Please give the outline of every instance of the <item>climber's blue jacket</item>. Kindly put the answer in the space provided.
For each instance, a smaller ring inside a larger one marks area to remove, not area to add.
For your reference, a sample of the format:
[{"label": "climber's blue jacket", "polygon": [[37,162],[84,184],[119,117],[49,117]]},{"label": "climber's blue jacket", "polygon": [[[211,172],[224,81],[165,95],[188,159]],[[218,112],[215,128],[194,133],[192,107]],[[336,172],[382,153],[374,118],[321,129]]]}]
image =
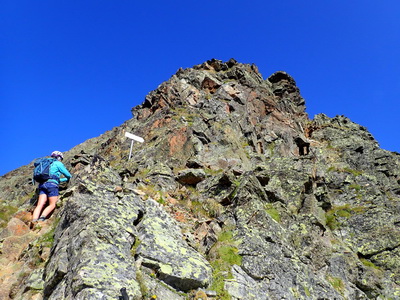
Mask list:
[{"label": "climber's blue jacket", "polygon": [[[51,164],[50,168],[50,172],[49,172],[51,176],[55,176],[59,178],[59,181],[55,180],[57,179],[51,179],[47,181],[49,182],[53,182],[57,184],[60,182],[64,182],[69,180],[72,176],[69,172],[65,167],[63,163],[59,161],[55,161]],[[61,175],[63,175],[66,177],[62,177],[61,179]]]}]

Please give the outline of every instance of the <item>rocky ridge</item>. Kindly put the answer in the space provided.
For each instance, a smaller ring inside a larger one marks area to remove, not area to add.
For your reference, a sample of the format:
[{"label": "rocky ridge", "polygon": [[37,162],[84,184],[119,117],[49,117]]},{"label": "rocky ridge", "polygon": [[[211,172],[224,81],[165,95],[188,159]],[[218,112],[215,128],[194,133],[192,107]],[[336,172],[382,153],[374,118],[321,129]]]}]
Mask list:
[{"label": "rocky ridge", "polygon": [[[147,95],[143,104],[132,109],[133,118],[100,136],[82,143],[65,153],[65,163],[74,175],[73,180],[62,191],[57,210],[46,223],[28,230],[29,211],[35,198],[35,189],[29,182],[33,165],[24,166],[0,177],[1,225],[0,283],[2,299],[119,299],[123,287],[131,299],[277,299],[395,299],[400,297],[400,154],[382,150],[367,129],[342,116],[330,118],[320,113],[311,121],[305,111],[305,103],[293,78],[285,72],[276,72],[265,80],[254,65],[241,64],[232,59],[227,62],[212,60],[178,72]],[[130,144],[125,137],[125,131],[144,137],[145,143],[135,144],[132,158],[128,161]]]}]

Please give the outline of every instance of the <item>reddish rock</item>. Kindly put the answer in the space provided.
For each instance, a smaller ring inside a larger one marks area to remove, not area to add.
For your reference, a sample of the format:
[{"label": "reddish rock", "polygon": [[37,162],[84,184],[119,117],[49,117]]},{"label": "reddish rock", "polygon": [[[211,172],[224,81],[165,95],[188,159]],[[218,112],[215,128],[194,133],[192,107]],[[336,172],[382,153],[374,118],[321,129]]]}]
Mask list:
[{"label": "reddish rock", "polygon": [[28,226],[22,221],[21,220],[16,218],[12,218],[9,222],[7,226],[7,230],[8,230],[10,236],[21,236],[29,232],[30,230]]},{"label": "reddish rock", "polygon": [[32,217],[32,213],[27,211],[21,211],[17,212],[14,216],[14,218],[20,219],[22,221],[26,224],[27,224],[31,221]]},{"label": "reddish rock", "polygon": [[169,152],[171,156],[175,154],[174,153],[182,151],[182,149],[187,140],[186,129],[187,131],[186,127],[183,128],[179,129],[175,135],[170,138],[169,143],[170,148],[169,146],[170,151]]},{"label": "reddish rock", "polygon": [[14,261],[18,259],[18,258],[25,249],[29,244],[31,242],[32,238],[31,234],[25,234],[27,235],[19,236],[11,236],[6,238],[3,243],[2,253],[2,257],[7,259],[10,261]]},{"label": "reddish rock", "polygon": [[208,90],[209,93],[214,94],[216,90],[221,86],[213,80],[207,77],[203,80],[202,84],[202,88]]}]

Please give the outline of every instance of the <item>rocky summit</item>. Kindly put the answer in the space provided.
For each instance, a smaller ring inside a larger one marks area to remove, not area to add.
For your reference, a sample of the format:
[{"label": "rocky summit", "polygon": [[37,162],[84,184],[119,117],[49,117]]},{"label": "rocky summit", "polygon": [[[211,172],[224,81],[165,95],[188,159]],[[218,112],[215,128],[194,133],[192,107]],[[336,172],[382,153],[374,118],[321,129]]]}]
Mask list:
[{"label": "rocky summit", "polygon": [[[20,167],[0,178],[1,219],[0,299],[151,299],[173,300],[196,299],[400,299],[400,154],[381,149],[367,129],[343,116],[331,118],[321,113],[311,120],[305,111],[305,103],[293,78],[281,70],[264,79],[255,65],[242,64],[232,59],[226,62],[214,59],[188,69],[182,69],[147,95],[143,103],[132,109],[133,117],[121,125],[66,152],[64,163],[73,175],[72,181],[62,188],[56,210],[49,220],[29,228],[29,219],[37,198],[36,187],[30,183],[34,164]],[[131,140],[125,136],[126,132],[143,137],[144,143],[135,142],[130,154]]]}]

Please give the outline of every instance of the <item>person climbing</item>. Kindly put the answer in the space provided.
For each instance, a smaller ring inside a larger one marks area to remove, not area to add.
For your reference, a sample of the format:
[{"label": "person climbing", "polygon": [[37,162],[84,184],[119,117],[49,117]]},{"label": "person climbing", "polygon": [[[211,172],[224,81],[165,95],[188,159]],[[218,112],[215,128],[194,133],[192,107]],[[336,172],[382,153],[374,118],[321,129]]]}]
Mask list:
[{"label": "person climbing", "polygon": [[[63,157],[63,153],[59,151],[55,151],[50,154],[54,161],[50,165],[48,171],[48,179],[42,182],[39,182],[39,193],[38,202],[33,214],[32,218],[32,222],[42,221],[46,220],[46,219],[55,208],[57,202],[59,197],[59,183],[69,181],[72,176],[62,163]],[[48,200],[49,202],[48,206],[43,210],[44,207]],[[66,176],[61,178],[61,174],[62,175]]]}]

